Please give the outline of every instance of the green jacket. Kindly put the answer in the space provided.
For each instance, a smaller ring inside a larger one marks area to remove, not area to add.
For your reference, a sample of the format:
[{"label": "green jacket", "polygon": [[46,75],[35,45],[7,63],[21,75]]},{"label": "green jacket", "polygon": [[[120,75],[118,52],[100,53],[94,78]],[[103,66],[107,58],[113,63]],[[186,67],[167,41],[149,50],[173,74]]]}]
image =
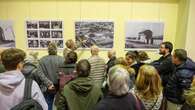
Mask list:
[{"label": "green jacket", "polygon": [[195,107],[195,86],[192,86],[190,90],[185,91],[184,96],[186,100],[187,104],[192,105],[194,105]]},{"label": "green jacket", "polygon": [[6,71],[3,64],[0,63],[0,73],[2,73]]},{"label": "green jacket", "polygon": [[74,80],[70,82],[66,85],[61,93],[60,97],[57,103],[57,110],[93,110],[93,109],[99,100],[101,99],[102,95],[101,89],[95,84],[94,83],[92,79],[87,77],[79,77]]}]

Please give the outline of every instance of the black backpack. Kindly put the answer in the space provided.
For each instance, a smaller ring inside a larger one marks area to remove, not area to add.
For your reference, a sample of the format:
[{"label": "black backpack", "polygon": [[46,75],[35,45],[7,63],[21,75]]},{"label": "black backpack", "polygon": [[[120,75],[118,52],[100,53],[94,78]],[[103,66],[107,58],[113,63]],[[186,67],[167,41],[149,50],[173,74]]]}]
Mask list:
[{"label": "black backpack", "polygon": [[11,110],[43,110],[42,106],[35,100],[31,98],[31,94],[32,84],[33,80],[31,79],[26,79],[25,82],[24,94],[24,98],[22,102],[12,108]]}]

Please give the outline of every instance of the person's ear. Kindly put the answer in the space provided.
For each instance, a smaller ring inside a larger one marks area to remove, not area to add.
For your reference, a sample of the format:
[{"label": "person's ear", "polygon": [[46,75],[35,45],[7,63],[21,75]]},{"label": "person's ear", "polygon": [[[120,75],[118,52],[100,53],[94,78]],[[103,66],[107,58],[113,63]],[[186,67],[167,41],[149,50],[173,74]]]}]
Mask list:
[{"label": "person's ear", "polygon": [[17,68],[18,70],[22,70],[23,68],[23,62],[21,62],[17,64]]}]

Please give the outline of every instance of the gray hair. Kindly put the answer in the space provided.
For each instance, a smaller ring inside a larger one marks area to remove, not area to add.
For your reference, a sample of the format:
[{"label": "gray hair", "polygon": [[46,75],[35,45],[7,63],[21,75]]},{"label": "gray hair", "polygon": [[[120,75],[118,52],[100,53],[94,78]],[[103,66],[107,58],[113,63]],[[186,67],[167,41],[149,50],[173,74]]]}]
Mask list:
[{"label": "gray hair", "polygon": [[129,74],[127,70],[126,69],[119,66],[115,66],[111,68],[108,73],[108,78],[107,82],[108,80],[109,91],[114,95],[120,96],[125,94],[128,93],[129,89],[129,84],[128,84],[130,81]]}]

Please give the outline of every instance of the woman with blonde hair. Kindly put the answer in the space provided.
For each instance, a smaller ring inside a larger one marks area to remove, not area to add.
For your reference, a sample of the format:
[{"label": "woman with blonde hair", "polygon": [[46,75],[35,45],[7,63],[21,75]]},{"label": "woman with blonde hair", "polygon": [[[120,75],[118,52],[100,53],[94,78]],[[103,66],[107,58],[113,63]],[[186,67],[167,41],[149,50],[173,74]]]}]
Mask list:
[{"label": "woman with blonde hair", "polygon": [[148,65],[145,65],[141,67],[138,74],[135,84],[134,94],[138,96],[142,101],[146,109],[147,110],[159,110],[162,100],[163,97],[162,92],[161,80],[159,75],[156,69],[152,66]]}]

